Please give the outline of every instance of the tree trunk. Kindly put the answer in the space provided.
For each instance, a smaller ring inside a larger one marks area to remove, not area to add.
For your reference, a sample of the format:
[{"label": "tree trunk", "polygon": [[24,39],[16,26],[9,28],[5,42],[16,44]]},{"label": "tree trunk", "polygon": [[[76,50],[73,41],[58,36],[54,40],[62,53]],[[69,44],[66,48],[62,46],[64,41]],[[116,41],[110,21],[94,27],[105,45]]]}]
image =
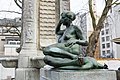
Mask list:
[{"label": "tree trunk", "polygon": [[99,38],[100,30],[96,30],[98,31],[93,31],[93,32],[89,38],[89,43],[87,49],[87,56],[94,57],[94,53],[96,49],[97,43]]},{"label": "tree trunk", "polygon": [[94,53],[96,49],[97,44],[99,37],[100,32],[103,27],[104,20],[106,19],[108,13],[111,8],[113,0],[106,0],[106,3],[104,9],[100,18],[98,21],[97,26],[95,23],[95,19],[94,14],[92,8],[92,0],[89,0],[89,7],[90,13],[92,20],[92,22],[94,30],[93,32],[89,38],[89,43],[87,49],[87,55],[86,53],[87,56],[94,57]]}]

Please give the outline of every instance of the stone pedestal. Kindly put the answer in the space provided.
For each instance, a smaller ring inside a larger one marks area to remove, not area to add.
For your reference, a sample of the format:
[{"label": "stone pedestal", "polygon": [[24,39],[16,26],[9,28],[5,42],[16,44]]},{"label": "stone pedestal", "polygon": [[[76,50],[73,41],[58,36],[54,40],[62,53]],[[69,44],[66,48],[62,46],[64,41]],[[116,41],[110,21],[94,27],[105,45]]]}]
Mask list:
[{"label": "stone pedestal", "polygon": [[23,8],[22,9],[23,13],[22,11],[22,24],[23,28],[22,33],[22,40],[20,41],[24,41],[21,43],[23,43],[21,51],[18,57],[18,68],[16,70],[16,79],[14,80],[39,80],[40,76],[39,75],[39,69],[36,69],[36,66],[32,64],[35,63],[32,60],[32,58],[37,56],[38,54],[38,38],[37,38],[39,34],[38,33],[38,12],[39,0],[23,0],[22,3]]},{"label": "stone pedestal", "polygon": [[40,80],[117,80],[116,76],[116,72],[115,71],[101,70],[97,70],[99,69],[95,70],[97,69],[93,70],[51,70],[53,69],[49,70],[45,69],[46,68],[41,68],[40,73]]},{"label": "stone pedestal", "polygon": [[16,69],[16,78],[14,79],[19,80],[39,80],[40,75],[39,74],[39,69],[31,68],[20,68]]}]

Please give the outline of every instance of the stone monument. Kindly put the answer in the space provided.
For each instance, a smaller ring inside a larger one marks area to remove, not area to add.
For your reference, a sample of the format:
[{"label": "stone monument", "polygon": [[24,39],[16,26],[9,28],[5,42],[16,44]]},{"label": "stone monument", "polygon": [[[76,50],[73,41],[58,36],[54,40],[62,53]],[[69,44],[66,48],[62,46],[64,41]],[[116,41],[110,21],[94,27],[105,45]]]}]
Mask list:
[{"label": "stone monument", "polygon": [[[48,46],[43,49],[43,52],[45,56],[44,58],[44,62],[48,65],[50,65],[50,69],[49,67],[45,67],[41,69],[41,71],[40,80],[75,80],[116,80],[116,72],[114,71],[110,71],[106,70],[104,65],[102,65],[95,60],[94,58],[87,56],[86,57],[86,52],[84,52],[83,47],[88,45],[88,42],[87,42],[82,34],[81,30],[76,26],[72,24],[72,21],[75,20],[76,15],[72,12],[68,11],[67,12],[63,12],[61,15],[61,18],[56,28],[55,34],[56,33],[58,37],[58,42],[54,44]],[[66,28],[62,30],[61,27],[63,24]]]},{"label": "stone monument", "polygon": [[[15,75],[16,80],[39,80],[40,76],[40,71],[39,71],[42,66],[43,68],[44,63],[43,60],[43,56],[45,56],[40,53],[43,52],[39,50],[42,49],[39,47],[44,47],[44,45],[47,44],[49,44],[44,41],[50,42],[49,43],[54,40],[55,42],[54,34],[52,34],[52,33],[54,29],[55,21],[56,17],[55,10],[55,0],[23,0],[22,4],[23,6],[22,22],[23,30],[22,36],[23,40],[23,45],[20,53],[19,56],[12,56],[1,58],[0,56],[0,61],[4,67],[9,68],[16,68]],[[46,32],[50,32],[50,33],[46,35]],[[42,44],[43,42],[46,44]],[[47,36],[44,36],[45,35]],[[48,40],[49,39],[51,40]]]},{"label": "stone monument", "polygon": [[39,62],[40,61],[36,61],[40,59],[40,57],[38,55],[38,37],[37,39],[38,35],[38,4],[39,6],[38,0],[23,0],[23,12],[22,17],[23,15],[22,19],[23,21],[22,25],[23,23],[23,45],[20,53],[18,59],[18,68],[16,70],[16,80],[39,80],[40,76],[39,74],[39,70],[40,66],[38,66]]},{"label": "stone monument", "polygon": [[39,4],[38,0],[23,0],[22,4],[23,6],[22,13],[23,11],[22,16],[22,20],[23,32],[22,30],[23,45],[21,50],[17,58],[17,56],[10,57],[0,58],[0,60],[3,66],[7,68],[16,68],[15,75],[15,80],[39,80],[40,78],[40,70],[39,72],[40,68],[44,65],[44,63],[42,59],[44,59],[40,56],[38,56],[38,50],[39,52],[38,43],[38,10]]}]

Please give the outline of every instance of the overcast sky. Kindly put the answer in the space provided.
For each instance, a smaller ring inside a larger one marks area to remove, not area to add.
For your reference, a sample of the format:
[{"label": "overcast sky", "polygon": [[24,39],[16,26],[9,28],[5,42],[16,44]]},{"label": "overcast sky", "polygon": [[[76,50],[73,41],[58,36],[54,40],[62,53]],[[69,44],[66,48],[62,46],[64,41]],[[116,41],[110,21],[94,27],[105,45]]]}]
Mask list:
[{"label": "overcast sky", "polygon": [[[87,11],[88,5],[88,0],[70,0],[71,2],[70,1],[71,5],[70,3],[71,7],[71,11],[76,12],[74,13],[80,12]],[[100,14],[103,9],[104,5],[104,0],[95,0],[96,2],[96,8],[95,6],[97,13],[99,13]]]},{"label": "overcast sky", "polygon": [[[0,10],[5,10],[12,11],[21,12],[21,9],[17,6],[16,5],[14,2],[14,0],[0,0]],[[20,14],[12,13],[4,12],[0,12],[0,18],[11,18],[20,17],[21,15]]]},{"label": "overcast sky", "polygon": [[[75,13],[79,11],[84,12],[82,11],[86,11],[88,3],[88,0],[70,0],[71,2],[70,3],[71,7],[71,11],[75,12]],[[16,5],[14,2],[14,0],[0,0],[0,10],[5,10],[12,11],[21,12],[21,9],[17,6]],[[20,14],[12,13],[0,12],[0,18],[9,18],[20,17],[21,15]],[[97,9],[99,13],[102,8],[100,7],[104,5],[102,5],[104,2],[104,0],[97,0],[96,4],[98,5],[97,8]]]},{"label": "overcast sky", "polygon": [[71,11],[75,12],[75,13],[81,10],[85,10],[86,9],[88,4],[88,0],[70,0],[70,2],[71,8],[70,6],[71,10]]}]

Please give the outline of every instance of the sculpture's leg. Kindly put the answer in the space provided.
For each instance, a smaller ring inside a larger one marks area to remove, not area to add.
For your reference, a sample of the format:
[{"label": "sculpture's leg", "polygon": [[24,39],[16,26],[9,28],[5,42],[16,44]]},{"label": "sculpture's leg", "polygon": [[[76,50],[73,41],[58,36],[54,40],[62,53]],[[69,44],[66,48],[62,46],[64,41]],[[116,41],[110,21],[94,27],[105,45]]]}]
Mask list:
[{"label": "sculpture's leg", "polygon": [[59,57],[55,58],[57,57],[52,57],[47,55],[47,56],[44,57],[44,62],[49,65],[56,67],[69,66],[79,66],[79,63],[77,59],[73,60],[65,58],[57,58]]},{"label": "sculpture's leg", "polygon": [[105,66],[99,63],[97,63],[97,68],[100,69],[107,69],[104,67]]},{"label": "sculpture's leg", "polygon": [[[91,57],[86,57],[86,59],[88,59],[88,61],[91,61],[93,63],[94,67],[98,69],[99,68],[100,69],[100,68],[104,68],[104,65],[103,65],[97,62],[97,60]],[[86,61],[87,61],[87,60]]]},{"label": "sculpture's leg", "polygon": [[104,66],[97,62],[94,58],[90,57],[84,57],[84,65],[80,68],[83,69],[93,69],[91,68],[98,69],[103,69],[104,67]]},{"label": "sculpture's leg", "polygon": [[[64,50],[56,47],[46,47],[43,51],[43,52],[45,55],[49,55],[55,57],[59,57],[63,56],[67,58],[73,59],[77,58],[77,55],[75,55]],[[62,56],[57,56],[60,55]]]},{"label": "sculpture's leg", "polygon": [[92,69],[93,67],[93,63],[91,62],[87,62],[89,63],[84,63],[86,64],[81,67],[80,68],[84,70],[85,69]]}]

